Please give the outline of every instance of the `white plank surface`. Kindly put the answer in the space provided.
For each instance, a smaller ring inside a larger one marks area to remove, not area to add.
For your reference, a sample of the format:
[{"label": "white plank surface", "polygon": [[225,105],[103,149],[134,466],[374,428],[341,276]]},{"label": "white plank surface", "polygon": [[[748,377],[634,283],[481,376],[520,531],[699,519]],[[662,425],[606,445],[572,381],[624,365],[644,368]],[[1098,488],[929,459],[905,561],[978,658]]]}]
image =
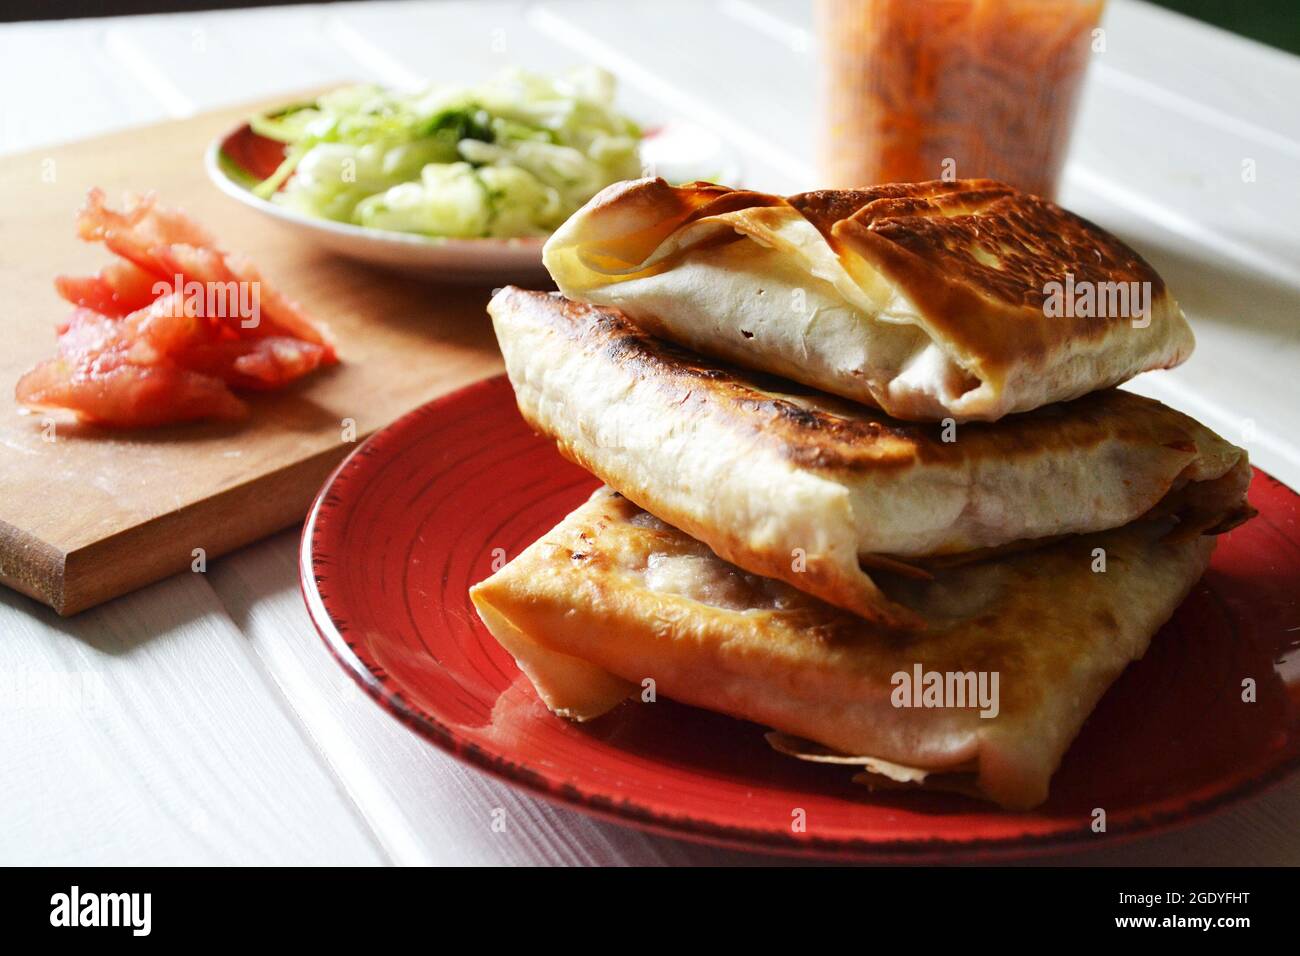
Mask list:
[{"label": "white plank surface", "polygon": [[59,23],[19,23],[0,26],[0,81],[4,82],[3,107],[0,111],[0,151],[9,152],[91,136],[117,128],[143,123],[162,118],[154,99],[141,85],[121,76],[109,61],[105,45],[105,29],[94,21],[75,21]]},{"label": "white plank surface", "polygon": [[9,864],[63,864],[116,861],[149,864],[379,863],[385,858],[317,753],[306,744],[302,730],[201,574],[179,575],[67,621],[25,597],[0,588],[0,756],[4,770],[0,775],[0,861]]},{"label": "white plank surface", "polygon": [[[352,686],[313,633],[296,590],[296,538],[288,533],[225,558],[203,575],[182,575],[66,622],[8,591],[0,594],[0,863],[199,863],[598,864],[765,863],[771,858],[699,847],[609,824],[540,802],[459,764],[404,729]],[[619,74],[625,107],[646,120],[684,117],[712,127],[742,158],[748,184],[780,191],[812,186],[814,65],[810,0],[659,0],[655,3],[560,0],[541,2],[453,2],[341,4],[0,27],[0,81],[9,92],[0,119],[0,151],[25,149],[242,100],[340,80],[477,79],[508,63],[550,71],[593,60]],[[1293,485],[1300,484],[1300,194],[1300,114],[1294,107],[1300,60],[1140,4],[1112,0],[1105,23],[1108,43],[1090,73],[1065,186],[1064,202],[1122,234],[1148,255],[1179,293],[1201,341],[1197,357],[1176,372],[1142,377],[1133,385],[1196,415],[1251,450],[1254,460]],[[1207,821],[1171,834],[1039,863],[1300,863],[1300,779]],[[498,807],[507,813],[504,834],[489,825]],[[1255,160],[1256,180],[1242,181],[1242,160]]]}]

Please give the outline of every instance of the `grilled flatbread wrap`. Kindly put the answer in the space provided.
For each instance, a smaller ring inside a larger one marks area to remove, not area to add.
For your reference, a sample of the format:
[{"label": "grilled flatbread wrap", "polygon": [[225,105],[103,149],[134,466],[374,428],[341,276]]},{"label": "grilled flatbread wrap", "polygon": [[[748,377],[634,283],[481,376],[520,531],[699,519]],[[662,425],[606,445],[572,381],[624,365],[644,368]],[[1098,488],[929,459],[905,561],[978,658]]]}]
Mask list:
[{"label": "grilled flatbread wrap", "polygon": [[[1008,808],[1030,808],[1045,799],[1051,776],[1091,710],[1128,663],[1138,658],[1207,566],[1215,538],[1167,535],[1168,519],[1154,519],[994,560],[947,569],[930,582],[891,576],[889,593],[927,619],[929,627],[919,632],[894,632],[831,607],[780,582],[751,575],[722,561],[700,543],[642,511],[625,498],[604,488],[497,573],[470,589],[475,607],[494,636],[513,655],[551,711],[578,720],[598,717],[653,678],[657,695],[765,724],[779,731],[778,749],[807,753],[792,737],[822,745],[831,759],[859,764],[888,780],[963,786]],[[967,687],[967,696],[940,697],[940,706],[915,706],[916,696],[899,696],[898,674],[915,675],[919,669]],[[1107,555],[1105,573],[1095,571],[1098,547]]]},{"label": "grilled flatbread wrap", "polygon": [[879,407],[895,417],[910,420],[991,420],[1122,383],[1143,370],[1178,365],[1195,345],[1188,323],[1160,277],[1139,255],[1109,232],[1047,201],[990,180],[893,184],[868,189],[812,192],[786,198],[701,183],[675,188],[656,178],[610,185],[567,221],[546,243],[543,260],[563,293],[574,299],[617,307],[646,330],[703,353]]},{"label": "grilled flatbread wrap", "polygon": [[1244,495],[1251,473],[1245,453],[1186,416],[1145,397],[1113,389],[990,424],[947,425],[900,422],[866,406],[802,390],[796,385],[713,363],[644,334],[616,310],[571,302],[560,295],[505,288],[488,306],[522,415],[536,430],[556,440],[559,451],[647,510],[706,543],[719,556],[751,572],[779,579],[840,607],[895,626],[921,626],[916,614],[883,595],[863,566],[925,573],[935,566],[1058,537],[1120,526],[1156,509],[1181,517],[1183,534],[1223,530],[1250,513]]}]

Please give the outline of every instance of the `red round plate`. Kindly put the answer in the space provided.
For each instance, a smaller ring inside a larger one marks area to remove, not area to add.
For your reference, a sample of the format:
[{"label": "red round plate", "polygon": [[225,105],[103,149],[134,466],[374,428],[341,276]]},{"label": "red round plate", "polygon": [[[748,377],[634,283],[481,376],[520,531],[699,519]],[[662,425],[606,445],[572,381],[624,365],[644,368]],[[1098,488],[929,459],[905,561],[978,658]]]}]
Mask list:
[{"label": "red round plate", "polygon": [[[494,560],[515,556],[588,496],[598,481],[563,458],[519,418],[508,382],[496,377],[432,402],[372,437],[340,466],[319,494],[305,526],[301,554],[301,584],[311,616],[330,649],[365,690],[426,738],[468,762],[555,801],[661,832],[751,848],[883,859],[991,857],[1120,838],[1190,820],[1260,788],[1300,764],[1300,606],[1300,497],[1274,479],[1257,472],[1250,494],[1260,517],[1221,538],[1212,567],[1140,661],[1125,672],[1089,720],[1053,780],[1050,801],[1031,813],[1009,813],[963,797],[916,792],[874,793],[850,782],[846,768],[802,763],[769,750],[757,725],[661,700],[650,707],[631,703],[582,726],[551,715],[472,610],[466,588],[490,574]],[[1242,703],[1243,680],[1254,679],[1258,702]],[[1092,832],[1093,810],[1106,810],[1106,833]],[[805,810],[806,832],[791,832],[795,808]]]}]

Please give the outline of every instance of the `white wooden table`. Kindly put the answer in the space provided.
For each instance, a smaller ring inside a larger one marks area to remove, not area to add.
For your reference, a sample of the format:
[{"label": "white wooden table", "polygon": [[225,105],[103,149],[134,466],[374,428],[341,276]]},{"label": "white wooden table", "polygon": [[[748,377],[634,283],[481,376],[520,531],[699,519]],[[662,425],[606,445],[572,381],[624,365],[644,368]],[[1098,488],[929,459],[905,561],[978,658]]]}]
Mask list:
[{"label": "white wooden table", "polygon": [[[403,728],[355,689],[315,637],[296,586],[296,533],[286,533],[213,563],[206,575],[183,574],[69,620],[0,588],[0,863],[483,864],[770,862],[769,858],[699,847],[605,823],[538,801],[459,764]],[[16,151],[337,80],[478,79],[509,63],[549,70],[593,60],[619,74],[626,108],[647,118],[684,117],[712,126],[743,157],[748,184],[783,192],[813,186],[811,0],[656,0],[652,3],[534,2],[390,2],[0,26],[0,150]],[[1196,328],[1200,349],[1186,367],[1139,380],[1134,387],[1186,410],[1249,449],[1255,462],[1295,487],[1300,482],[1300,60],[1138,3],[1111,0],[1104,52],[1095,55],[1064,189],[1065,204],[1121,233],[1151,259],[1177,292]],[[1081,863],[1300,863],[1300,778],[1181,832],[1051,859]],[[504,833],[490,826],[498,807],[507,813]]]}]

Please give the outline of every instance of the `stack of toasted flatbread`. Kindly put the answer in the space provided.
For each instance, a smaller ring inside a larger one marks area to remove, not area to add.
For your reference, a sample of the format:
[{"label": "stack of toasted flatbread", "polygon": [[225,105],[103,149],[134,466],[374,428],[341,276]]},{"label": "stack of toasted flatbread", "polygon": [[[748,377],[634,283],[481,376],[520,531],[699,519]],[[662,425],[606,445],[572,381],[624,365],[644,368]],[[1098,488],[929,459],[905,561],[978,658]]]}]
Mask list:
[{"label": "stack of toasted flatbread", "polygon": [[607,486],[471,593],[481,617],[556,713],[581,721],[604,713],[652,680],[657,694],[769,725],[773,747],[797,757],[860,766],[863,783],[959,789],[1013,808],[1040,804],[1062,756],[1108,686],[1145,648],[1206,568],[1217,535],[1249,517],[1247,455],[1189,417],[1114,386],[1140,372],[1183,362],[1194,344],[1183,314],[1155,271],[1120,239],[1052,204],[991,181],[932,182],[790,196],[644,180],[607,188],[549,239],[544,259],[563,294],[503,289],[489,307],[522,415]]}]

